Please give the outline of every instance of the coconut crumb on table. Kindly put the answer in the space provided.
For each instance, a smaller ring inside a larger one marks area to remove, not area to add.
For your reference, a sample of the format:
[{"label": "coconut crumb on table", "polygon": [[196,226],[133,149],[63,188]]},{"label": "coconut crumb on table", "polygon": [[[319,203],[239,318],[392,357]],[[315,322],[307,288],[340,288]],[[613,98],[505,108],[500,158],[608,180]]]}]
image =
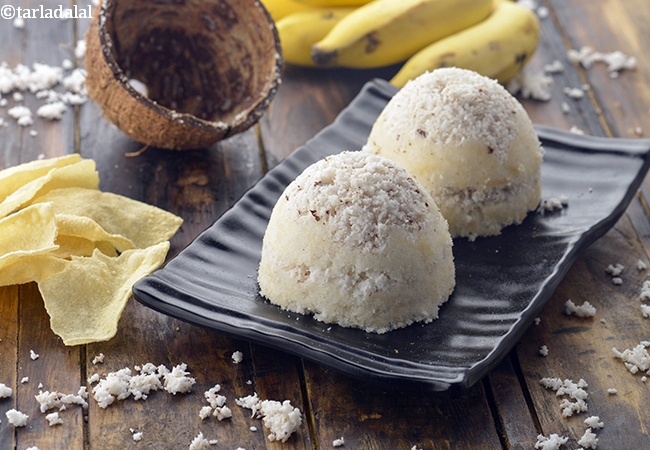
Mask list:
[{"label": "coconut crumb on table", "polygon": [[641,289],[640,296],[641,301],[645,301],[650,300],[650,280],[645,280],[647,281],[644,281]]},{"label": "coconut crumb on table", "polygon": [[617,389],[613,388],[608,388],[607,391],[608,394],[612,395],[616,395],[617,393]]},{"label": "coconut crumb on table", "polygon": [[105,355],[102,353],[100,353],[93,358],[92,363],[94,365],[98,364],[99,363],[103,363],[105,358]]},{"label": "coconut crumb on table", "polygon": [[344,437],[340,437],[340,438],[333,440],[332,445],[334,447],[340,447],[344,445],[345,443]]},{"label": "coconut crumb on table", "polygon": [[541,434],[537,436],[537,441],[535,444],[535,449],[544,450],[559,450],[560,446],[564,445],[568,441],[568,437],[561,437],[557,434],[554,433],[547,437]]},{"label": "coconut crumb on table", "polygon": [[270,433],[266,436],[269,441],[277,441],[286,442],[302,423],[302,414],[299,408],[292,406],[289,400],[281,402],[273,400],[260,400],[257,393],[247,396],[235,400],[236,404],[247,409],[251,409],[252,413],[251,417],[261,418],[265,427],[269,429]]},{"label": "coconut crumb on table", "polygon": [[548,355],[548,347],[546,345],[542,345],[540,349],[539,350],[539,354],[544,357]]},{"label": "coconut crumb on table", "polygon": [[542,101],[549,101],[551,97],[550,89],[553,84],[553,79],[546,75],[547,71],[532,73],[528,70],[521,71],[512,79],[506,85],[506,89],[513,95],[519,95],[521,98]]},{"label": "coconut crumb on table", "polygon": [[35,350],[30,350],[30,358],[33,360],[35,360],[39,358],[41,356],[34,351]]},{"label": "coconut crumb on table", "polygon": [[232,355],[232,359],[235,364],[238,364],[242,362],[243,360],[243,353],[240,351],[234,351]]},{"label": "coconut crumb on table", "polygon": [[589,428],[594,429],[604,428],[604,423],[600,421],[600,420],[599,416],[591,416],[584,420],[584,422]]},{"label": "coconut crumb on table", "polygon": [[192,441],[189,446],[189,450],[204,450],[209,448],[217,443],[217,440],[210,440],[206,439],[201,431]]},{"label": "coconut crumb on table", "polygon": [[625,268],[625,266],[619,263],[614,264],[616,265],[610,264],[609,264],[605,270],[607,273],[614,277],[621,275],[621,274]]},{"label": "coconut crumb on table", "polygon": [[575,413],[579,413],[588,411],[588,406],[586,402],[588,395],[586,391],[588,385],[584,379],[581,379],[576,383],[569,379],[563,380],[559,378],[546,377],[541,379],[540,382],[543,386],[556,392],[556,396],[569,396],[570,400],[566,398],[561,401],[560,405],[563,417],[570,417]]},{"label": "coconut crumb on table", "polygon": [[7,386],[3,383],[0,383],[0,398],[7,398],[11,396],[13,391],[12,388],[11,388]]},{"label": "coconut crumb on table", "polygon": [[585,432],[582,437],[578,441],[578,445],[581,445],[585,449],[591,448],[592,449],[596,449],[599,440],[593,432],[591,428],[587,428]]},{"label": "coconut crumb on table", "polygon": [[63,423],[63,420],[59,417],[59,412],[54,412],[52,413],[48,414],[44,417],[48,421],[48,425],[51,427]]},{"label": "coconut crumb on table", "polygon": [[622,70],[632,70],[636,68],[636,58],[626,55],[620,51],[616,51],[608,53],[598,52],[588,46],[582,46],[579,50],[571,49],[567,51],[567,57],[571,62],[581,64],[584,68],[588,69],[592,67],[594,63],[605,63],[611,78],[617,78]]},{"label": "coconut crumb on table", "polygon": [[102,380],[96,373],[88,381],[92,383],[98,383],[92,388],[93,396],[101,408],[106,408],[116,400],[123,400],[132,395],[135,400],[146,399],[151,392],[163,389],[167,392],[173,394],[189,392],[195,382],[194,378],[188,376],[187,367],[185,363],[173,367],[171,371],[164,365],[156,366],[150,362],[142,366],[135,366],[136,375],[132,375],[131,369],[127,367],[110,373]]},{"label": "coconut crumb on table", "polygon": [[635,374],[640,371],[646,372],[650,370],[650,355],[647,350],[647,347],[650,346],[650,342],[646,341],[641,341],[637,346],[632,349],[625,349],[622,353],[614,347],[612,349],[614,356],[622,360],[627,369],[633,374]]},{"label": "coconut crumb on table", "polygon": [[17,428],[20,427],[25,427],[27,423],[28,415],[21,412],[15,409],[11,409],[4,413],[9,423],[10,424]]},{"label": "coconut crumb on table", "polygon": [[594,317],[596,313],[596,308],[587,301],[586,301],[581,305],[576,305],[572,300],[568,299],[565,304],[564,313],[567,315],[574,315],[578,317],[585,318]]},{"label": "coconut crumb on table", "polygon": [[575,125],[568,130],[572,133],[580,135],[584,135],[585,133],[584,131]]},{"label": "coconut crumb on table", "polygon": [[20,382],[22,383],[20,384],[24,384],[29,382],[29,377],[26,376],[22,378]]},{"label": "coconut crumb on table", "polygon": [[645,318],[649,318],[650,316],[650,305],[642,304],[641,307],[642,316]]},{"label": "coconut crumb on table", "polygon": [[57,391],[53,392],[47,391],[40,391],[35,397],[40,406],[41,413],[44,413],[51,409],[58,408],[60,411],[66,409],[67,406],[76,404],[80,406],[84,409],[88,408],[87,400],[88,396],[86,386],[81,386],[76,394],[64,394]]}]

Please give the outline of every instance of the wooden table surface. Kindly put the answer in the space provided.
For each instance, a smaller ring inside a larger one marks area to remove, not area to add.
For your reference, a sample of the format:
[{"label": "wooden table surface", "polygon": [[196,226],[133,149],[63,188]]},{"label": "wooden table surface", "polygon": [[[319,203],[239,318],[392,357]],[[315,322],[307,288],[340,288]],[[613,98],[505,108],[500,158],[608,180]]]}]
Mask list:
[{"label": "wooden table surface", "polygon": [[[650,271],[636,271],[636,262],[650,260],[649,177],[617,224],[582,254],[542,311],[540,325],[532,325],[505,360],[472,388],[461,392],[443,394],[384,390],[288,354],[232,338],[172,319],[131,300],[121,319],[117,336],[108,342],[66,348],[52,330],[35,283],[0,288],[0,381],[15,390],[10,398],[0,399],[0,449],[69,449],[186,448],[198,433],[219,441],[215,449],[332,449],[334,439],[345,437],[345,449],[533,449],[538,434],[570,437],[563,448],[575,449],[586,428],[583,419],[597,414],[605,427],[597,432],[600,449],[650,449],[650,385],[628,371],[610,348],[629,349],[650,338],[650,319],[641,316],[639,292]],[[266,115],[255,128],[204,150],[179,152],[150,149],[136,156],[128,154],[142,148],[104,120],[93,101],[67,111],[59,122],[36,118],[33,127],[22,128],[6,115],[13,98],[0,114],[10,125],[0,129],[0,169],[36,159],[76,152],[97,162],[101,189],[160,206],[183,217],[184,224],[172,241],[170,259],[222,214],[264,173],[334,119],[369,79],[391,77],[397,67],[371,71],[310,70],[286,67],[281,88]],[[550,15],[542,20],[542,41],[529,69],[534,73],[555,60],[563,61],[564,71],[553,76],[552,98],[546,102],[521,99],[534,122],[567,130],[574,126],[591,135],[633,138],[650,137],[650,2],[645,0],[545,0]],[[173,396],[157,391],[144,402],[127,399],[102,410],[92,398],[87,412],[74,406],[61,413],[64,424],[49,427],[34,398],[40,382],[45,389],[75,394],[93,372],[102,374],[148,362],[170,366],[185,362],[196,382],[190,394]],[[0,20],[0,59],[10,67],[37,62],[60,66],[64,58],[73,59],[73,48],[87,28],[87,20],[26,20],[24,29],[13,28],[11,20]],[[235,399],[256,392],[264,399],[288,400],[303,411],[303,425],[285,444],[268,441],[260,420],[233,403]],[[563,419],[556,395],[539,384],[543,376],[587,381],[589,412]],[[612,79],[602,63],[587,69],[568,62],[566,50],[585,46],[604,52],[620,51],[637,58],[637,68]],[[232,419],[200,421],[198,410],[206,404],[202,393],[219,382],[233,412]],[[562,314],[568,298],[579,304],[587,300],[597,308],[596,318],[584,319]],[[26,7],[73,5],[71,0],[7,0],[7,4]],[[13,407],[30,415],[27,427],[16,429],[7,423],[5,412]],[[604,268],[617,262],[626,266],[622,285],[614,285]],[[569,99],[563,89],[590,85],[583,99]],[[35,110],[40,101],[26,93],[23,103]],[[230,358],[234,350],[243,352],[243,362],[235,365]],[[131,429],[143,432],[141,442],[133,441]],[[106,361],[95,365],[91,360],[102,352]],[[548,357],[539,356],[541,345],[548,345]],[[562,112],[562,102],[570,104],[570,113]],[[41,355],[37,360],[30,359],[30,349]]]}]

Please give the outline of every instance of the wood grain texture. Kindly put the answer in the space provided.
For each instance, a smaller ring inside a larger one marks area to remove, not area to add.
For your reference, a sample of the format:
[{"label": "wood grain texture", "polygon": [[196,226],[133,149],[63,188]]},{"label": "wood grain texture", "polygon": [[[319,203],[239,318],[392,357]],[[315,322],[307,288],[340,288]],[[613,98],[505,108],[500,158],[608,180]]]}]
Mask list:
[{"label": "wood grain texture", "polygon": [[[650,415],[644,406],[650,401],[647,385],[641,381],[641,374],[632,375],[621,362],[613,356],[612,347],[622,350],[634,347],[647,337],[647,319],[641,315],[639,295],[642,283],[647,277],[646,272],[635,269],[638,258],[647,261],[647,254],[637,246],[637,236],[628,218],[624,217],[611,231],[591,246],[572,268],[540,315],[541,323],[531,327],[518,346],[517,351],[524,376],[544,434],[555,433],[571,437],[573,442],[566,448],[577,448],[575,441],[580,438],[586,429],[583,420],[590,415],[598,415],[605,424],[605,428],[597,432],[600,439],[599,448],[645,448],[650,446],[650,436],[646,425]],[[582,377],[589,385],[587,389],[589,411],[569,418],[562,418],[559,404],[562,399],[539,384],[542,377],[555,377],[577,381]],[[569,299],[578,305],[588,300],[598,310],[595,318],[581,318],[564,314],[565,302]],[[608,264],[624,264],[623,285],[614,285],[605,270]],[[547,345],[549,352],[547,357],[540,356],[539,350],[542,345]],[[606,391],[612,387],[619,392],[613,396]]]},{"label": "wood grain texture", "polygon": [[457,394],[440,394],[411,391],[385,390],[368,383],[351,379],[312,363],[305,363],[306,382],[311,408],[314,413],[314,424],[320,448],[332,447],[332,441],[343,436],[346,447],[369,449],[410,449],[414,446],[428,450],[464,448],[489,449],[501,448],[486,398],[480,383],[468,390]]}]

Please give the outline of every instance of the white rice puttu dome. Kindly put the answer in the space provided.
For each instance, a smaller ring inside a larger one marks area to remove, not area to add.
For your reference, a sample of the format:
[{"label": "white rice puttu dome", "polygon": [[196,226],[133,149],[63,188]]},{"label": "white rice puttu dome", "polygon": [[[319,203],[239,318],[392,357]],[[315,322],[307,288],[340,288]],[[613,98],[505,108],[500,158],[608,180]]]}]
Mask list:
[{"label": "white rice puttu dome", "polygon": [[317,320],[342,326],[359,328],[369,332],[382,333],[418,322],[429,322],[438,317],[439,306],[448,299],[455,286],[455,269],[452,251],[452,242],[447,223],[429,193],[403,168],[386,158],[361,152],[344,152],[319,161],[310,166],[287,187],[273,209],[264,238],[258,277],[261,294],[272,303],[290,311],[313,315]]},{"label": "white rice puttu dome", "polygon": [[499,82],[469,70],[456,68],[441,68],[424,74],[409,82],[390,100],[374,124],[363,151],[392,159],[409,171],[431,194],[449,224],[452,237],[467,237],[472,241],[478,236],[498,235],[505,226],[521,223],[529,211],[536,209],[541,198],[541,166],[543,151],[530,119],[522,105]]}]

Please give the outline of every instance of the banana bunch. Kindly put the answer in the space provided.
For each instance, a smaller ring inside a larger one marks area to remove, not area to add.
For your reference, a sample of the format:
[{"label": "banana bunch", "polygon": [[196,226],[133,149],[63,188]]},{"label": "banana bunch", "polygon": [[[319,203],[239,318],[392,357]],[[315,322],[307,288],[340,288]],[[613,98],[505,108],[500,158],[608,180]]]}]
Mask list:
[{"label": "banana bunch", "polygon": [[276,22],[285,61],[289,64],[310,67],[344,67],[366,69],[405,63],[390,83],[398,87],[425,72],[441,67],[453,66],[469,69],[504,82],[515,76],[533,55],[539,42],[540,27],[536,14],[523,6],[509,0],[261,0]]},{"label": "banana bunch", "polygon": [[458,67],[472,70],[504,83],[514,77],[532,57],[538,45],[540,33],[539,22],[534,12],[514,2],[503,0],[497,0],[494,11],[482,22],[431,44],[408,59],[401,69],[389,82],[397,87],[401,87],[410,80],[427,71],[442,67]]}]

